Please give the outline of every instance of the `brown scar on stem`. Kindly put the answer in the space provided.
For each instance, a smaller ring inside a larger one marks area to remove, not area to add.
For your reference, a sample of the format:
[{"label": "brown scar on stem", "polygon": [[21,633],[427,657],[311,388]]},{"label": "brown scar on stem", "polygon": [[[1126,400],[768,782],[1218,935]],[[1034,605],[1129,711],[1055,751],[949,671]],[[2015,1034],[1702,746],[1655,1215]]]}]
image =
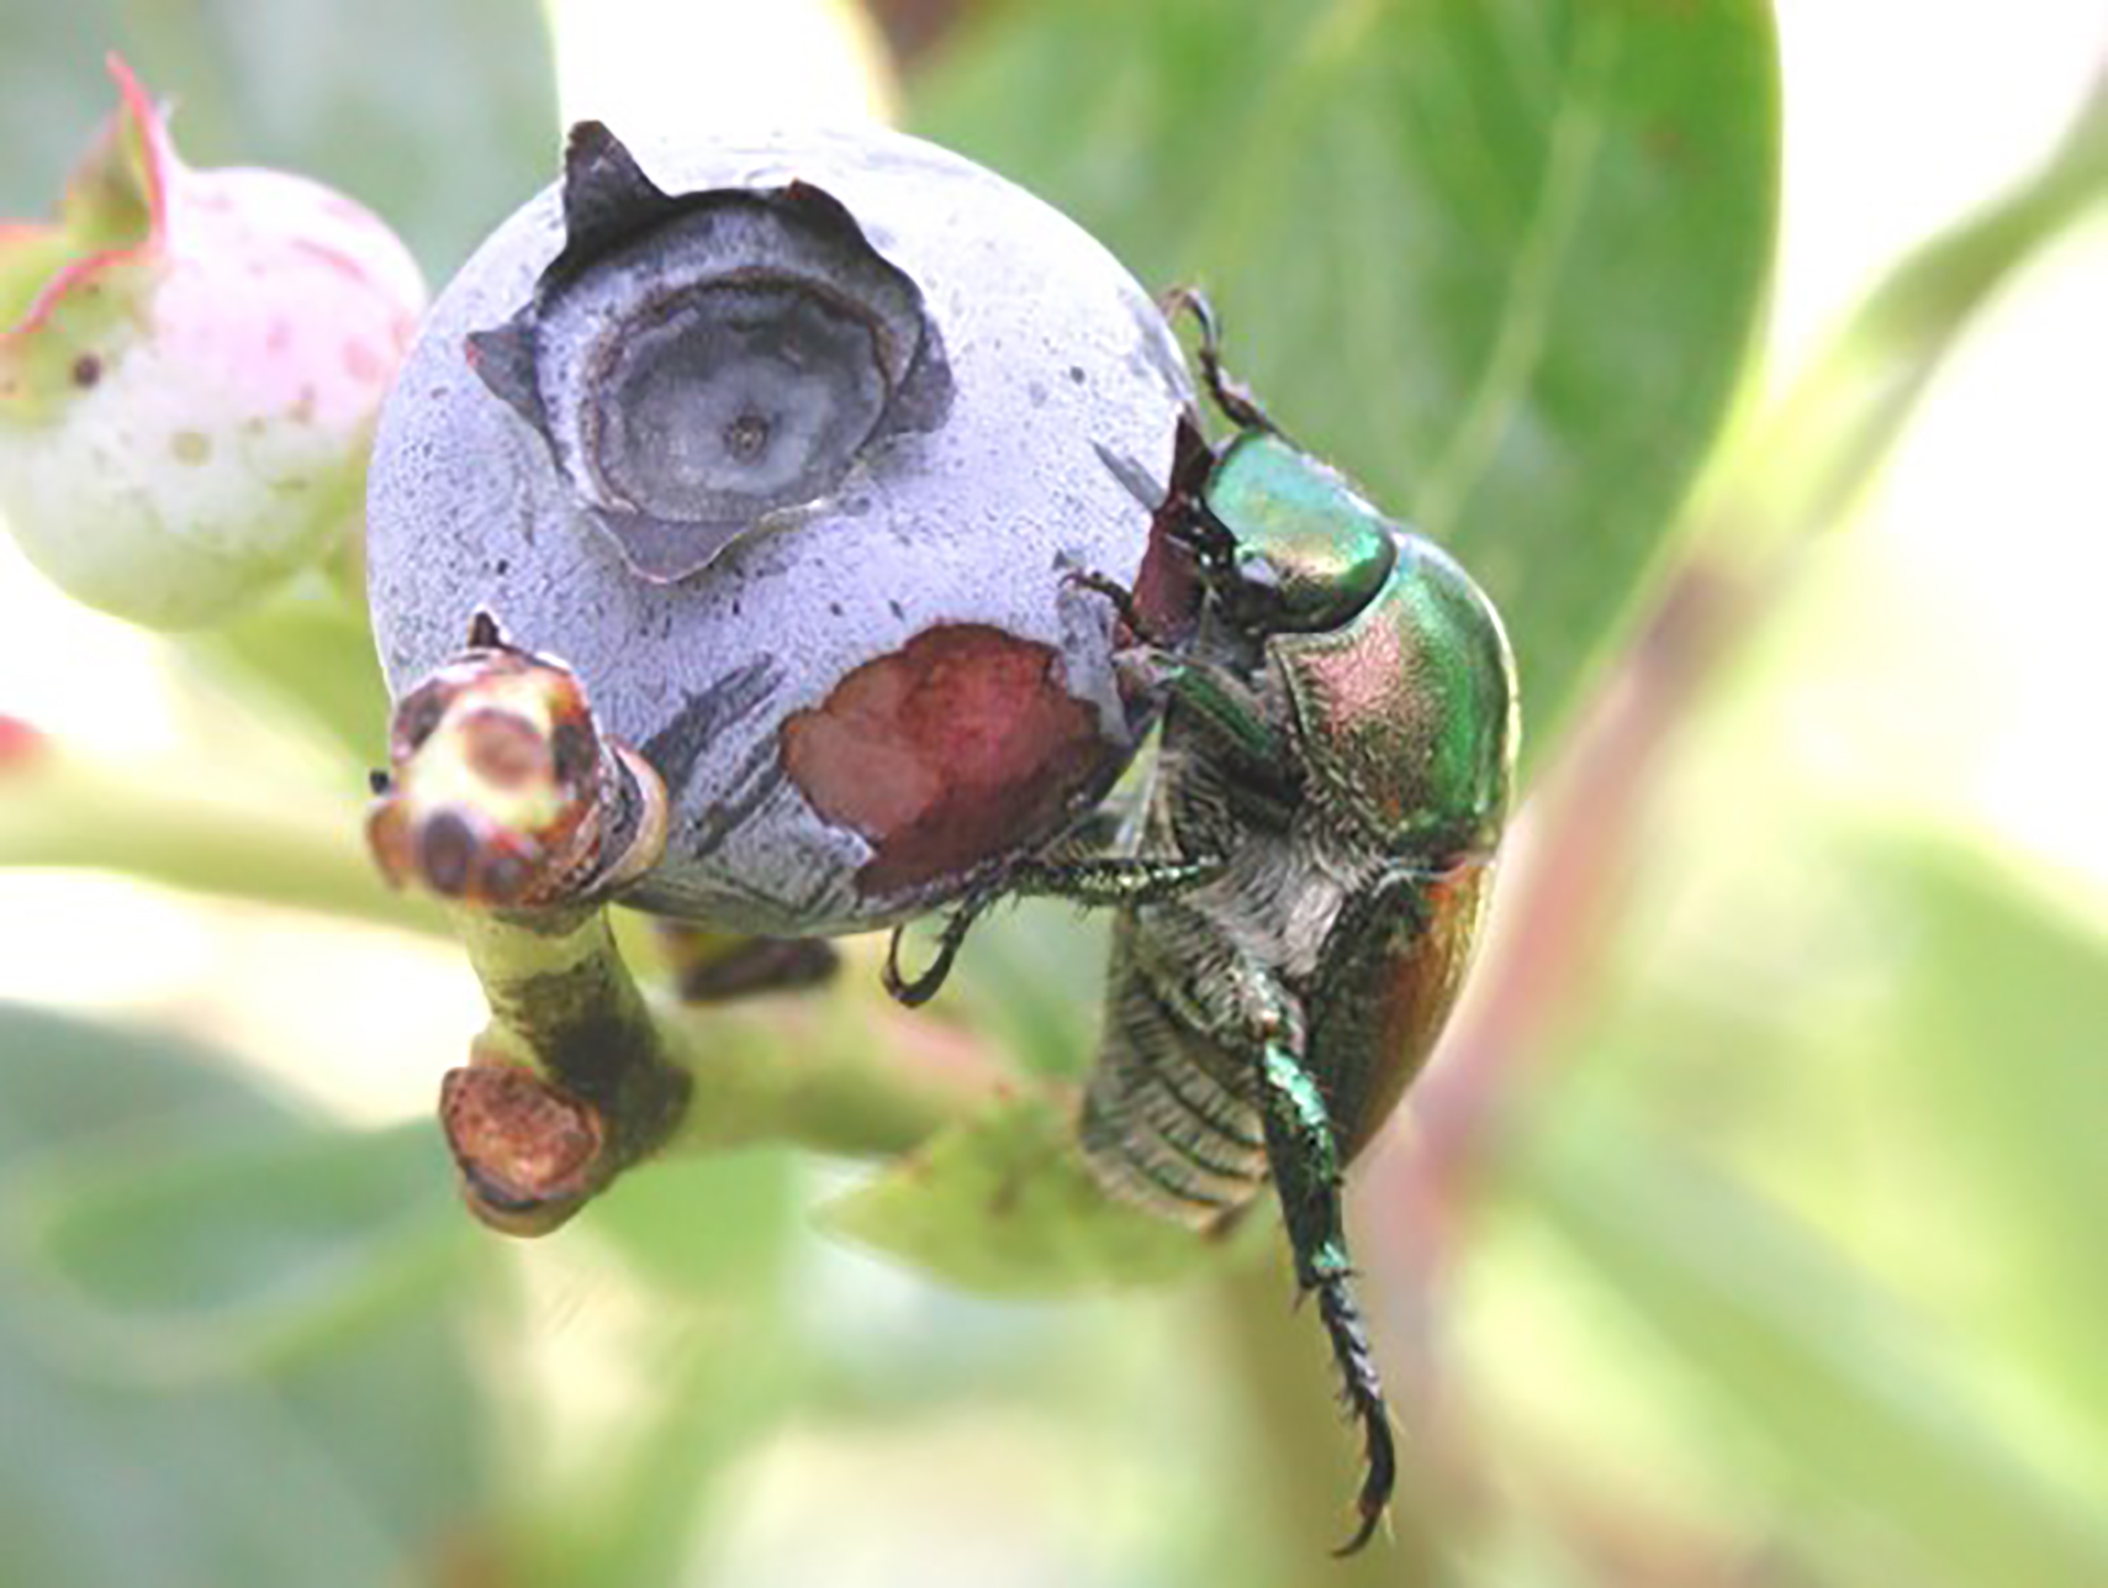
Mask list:
[{"label": "brown scar on stem", "polygon": [[870,660],[847,675],[820,706],[793,713],[782,726],[780,743],[784,770],[823,818],[862,834],[874,851],[856,879],[860,892],[881,897],[954,876],[1053,836],[1072,815],[1077,798],[1105,773],[1113,754],[1091,706],[1067,692],[1057,650],[988,625],[954,624],[926,629],[897,651]]},{"label": "brown scar on stem", "polygon": [[524,1066],[501,1062],[477,1062],[448,1072],[441,1083],[440,1120],[460,1175],[463,1198],[479,1221],[509,1234],[528,1236],[548,1233],[567,1221],[610,1177],[607,1155],[608,1130],[599,1110]]}]

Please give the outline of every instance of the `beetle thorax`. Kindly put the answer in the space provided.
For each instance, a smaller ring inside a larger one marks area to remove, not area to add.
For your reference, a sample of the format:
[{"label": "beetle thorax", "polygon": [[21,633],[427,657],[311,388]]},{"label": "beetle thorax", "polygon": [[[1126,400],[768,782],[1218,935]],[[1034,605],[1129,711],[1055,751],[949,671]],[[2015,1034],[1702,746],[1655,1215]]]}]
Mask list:
[{"label": "beetle thorax", "polygon": [[1337,473],[1278,435],[1250,430],[1228,445],[1208,482],[1203,505],[1234,542],[1234,567],[1227,570],[1233,604],[1249,608],[1248,617],[1268,629],[1290,631],[1330,630],[1348,621],[1382,589],[1396,556],[1391,525]]}]

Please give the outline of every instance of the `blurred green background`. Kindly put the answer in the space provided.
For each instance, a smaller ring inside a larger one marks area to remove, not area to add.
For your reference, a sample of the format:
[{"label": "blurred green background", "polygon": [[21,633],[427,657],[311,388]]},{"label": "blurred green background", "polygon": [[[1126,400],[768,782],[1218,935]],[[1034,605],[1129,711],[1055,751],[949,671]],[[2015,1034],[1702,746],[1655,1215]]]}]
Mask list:
[{"label": "blurred green background", "polygon": [[[179,105],[176,137],[193,163],[279,163],[338,183],[400,227],[436,284],[552,170],[562,121],[595,113],[622,130],[882,113],[985,161],[1069,210],[1149,283],[1200,278],[1223,308],[1238,367],[1291,429],[1461,551],[1509,612],[1528,687],[1531,797],[1474,994],[1435,1069],[1355,1175],[1353,1237],[1410,1464],[1393,1542],[1339,1567],[1353,1442],[1333,1420],[1318,1334],[1260,1241],[1168,1284],[991,1300],[817,1231],[812,1210],[875,1172],[772,1148],[652,1166],[553,1239],[523,1248],[474,1228],[454,1203],[431,1095],[481,1019],[466,964],[365,873],[356,822],[383,715],[357,621],[317,581],[226,635],[161,641],[65,604],[0,539],[0,711],[50,735],[64,774],[0,765],[0,1585],[1048,1584],[2099,1585],[2108,1581],[2108,781],[2094,738],[2107,674],[2108,229],[2102,218],[2108,10],[1581,0],[1190,0],[738,5],[667,0],[0,0],[0,216],[40,215],[111,97],[100,59],[113,46]],[[978,944],[940,1018],[1039,1075],[1088,1062],[1102,937],[1063,911],[1022,908]],[[1062,1289],[992,1229],[984,1286]],[[852,1022],[876,1000],[867,944],[826,1008]]]}]

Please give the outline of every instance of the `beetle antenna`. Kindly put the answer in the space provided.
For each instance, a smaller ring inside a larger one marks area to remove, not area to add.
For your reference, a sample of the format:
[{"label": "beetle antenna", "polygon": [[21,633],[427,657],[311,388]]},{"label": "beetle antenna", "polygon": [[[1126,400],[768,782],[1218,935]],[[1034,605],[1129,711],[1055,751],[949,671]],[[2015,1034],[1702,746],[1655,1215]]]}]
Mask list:
[{"label": "beetle antenna", "polygon": [[1139,642],[1156,649],[1168,648],[1141,614],[1131,591],[1104,575],[1091,570],[1072,570],[1066,576],[1069,583],[1075,587],[1099,595],[1111,605],[1117,618]]},{"label": "beetle antenna", "polygon": [[1222,415],[1241,428],[1262,430],[1278,434],[1279,430],[1248,388],[1231,377],[1222,365],[1220,353],[1221,337],[1219,321],[1206,294],[1196,286],[1184,285],[1172,288],[1164,295],[1163,306],[1167,316],[1183,310],[1192,315],[1200,331],[1198,354],[1204,384]]}]

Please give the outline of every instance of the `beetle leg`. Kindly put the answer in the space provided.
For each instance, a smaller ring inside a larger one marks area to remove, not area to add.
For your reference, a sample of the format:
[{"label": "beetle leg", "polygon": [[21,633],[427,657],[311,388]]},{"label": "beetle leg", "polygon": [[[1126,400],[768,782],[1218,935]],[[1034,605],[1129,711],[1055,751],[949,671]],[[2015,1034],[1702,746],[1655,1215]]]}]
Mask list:
[{"label": "beetle leg", "polygon": [[1206,731],[1228,757],[1234,770],[1276,787],[1295,780],[1296,760],[1279,730],[1269,720],[1267,708],[1250,686],[1228,669],[1203,663],[1173,661],[1166,669],[1165,684],[1191,722]]},{"label": "beetle leg", "polygon": [[1025,860],[1012,868],[1004,880],[1004,891],[1017,896],[1062,898],[1086,907],[1119,907],[1154,903],[1177,896],[1219,878],[1227,862],[1220,856],[1204,856],[1196,859],[1116,856],[1058,863]]},{"label": "beetle leg", "polygon": [[1222,414],[1238,427],[1279,433],[1278,428],[1246,387],[1228,375],[1220,359],[1221,332],[1212,305],[1200,288],[1178,285],[1163,295],[1163,308],[1167,315],[1183,309],[1192,314],[1200,330],[1198,356],[1205,386]]},{"label": "beetle leg", "polygon": [[1164,648],[1154,631],[1141,614],[1131,591],[1106,575],[1089,569],[1074,569],[1066,575],[1067,581],[1076,588],[1088,591],[1105,599],[1113,608],[1120,621],[1139,642],[1153,649]]},{"label": "beetle leg", "polygon": [[1146,857],[1108,857],[1060,863],[1020,860],[956,908],[946,920],[932,964],[911,981],[902,975],[898,959],[905,927],[894,928],[882,977],[888,993],[911,1008],[925,1003],[941,989],[972,926],[991,905],[1004,896],[1062,898],[1089,907],[1118,907],[1157,902],[1201,886],[1221,875],[1225,861],[1211,856],[1193,860]]},{"label": "beetle leg", "polygon": [[1227,668],[1191,660],[1157,637],[1140,613],[1131,592],[1108,577],[1089,570],[1073,570],[1067,580],[1106,599],[1138,642],[1121,653],[1155,669],[1154,686],[1185,703],[1247,770],[1264,769],[1272,782],[1279,782],[1281,770],[1295,765],[1286,746],[1268,721],[1268,711],[1249,685]]},{"label": "beetle leg", "polygon": [[890,934],[882,978],[887,993],[906,1007],[918,1007],[933,998],[947,980],[954,961],[969,932],[981,914],[1003,894],[1000,884],[981,889],[956,908],[947,918],[939,938],[936,954],[927,968],[910,981],[902,973],[899,959],[907,924],[896,926]]},{"label": "beetle leg", "polygon": [[1322,1090],[1302,1059],[1303,1038],[1299,1022],[1290,1021],[1285,997],[1265,990],[1267,1032],[1260,1053],[1261,1106],[1270,1163],[1296,1263],[1298,1281],[1305,1294],[1313,1292],[1343,1381],[1344,1400],[1362,1426],[1365,1443],[1365,1475],[1357,1500],[1360,1522],[1353,1536],[1334,1553],[1349,1556],[1367,1544],[1386,1509],[1395,1483],[1396,1462],[1389,1416],[1379,1376],[1353,1294],[1342,1212],[1343,1155]]}]

